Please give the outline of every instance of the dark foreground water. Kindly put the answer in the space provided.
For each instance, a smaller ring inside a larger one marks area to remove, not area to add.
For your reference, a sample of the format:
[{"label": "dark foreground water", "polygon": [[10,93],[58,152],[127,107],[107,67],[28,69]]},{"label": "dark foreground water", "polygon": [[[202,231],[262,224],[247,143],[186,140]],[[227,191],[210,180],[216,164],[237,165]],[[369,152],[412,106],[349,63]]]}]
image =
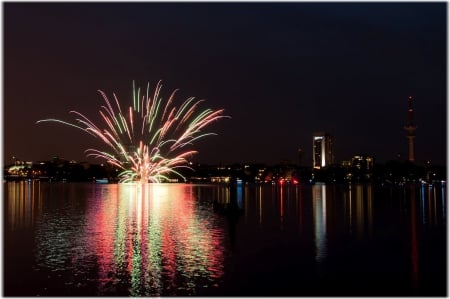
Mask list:
[{"label": "dark foreground water", "polygon": [[173,184],[149,185],[107,185],[72,183],[4,182],[3,277],[3,296],[153,296],[193,295],[312,296],[447,296],[446,188],[440,185],[430,186],[375,187],[370,185],[306,185],[290,186],[254,185],[216,186]]}]

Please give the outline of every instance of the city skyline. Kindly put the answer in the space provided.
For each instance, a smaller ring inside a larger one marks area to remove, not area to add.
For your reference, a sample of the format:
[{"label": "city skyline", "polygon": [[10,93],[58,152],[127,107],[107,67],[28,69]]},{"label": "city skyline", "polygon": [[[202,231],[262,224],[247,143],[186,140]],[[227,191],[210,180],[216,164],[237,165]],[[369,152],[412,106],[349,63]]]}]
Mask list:
[{"label": "city skyline", "polygon": [[404,128],[407,123],[408,97],[414,97],[414,119],[417,126],[414,151],[416,164],[429,160],[437,164],[446,164],[446,3],[298,3],[4,3],[4,129],[3,158],[6,165],[13,155],[25,160],[47,160],[55,154],[68,159],[103,162],[86,158],[83,150],[99,144],[98,140],[70,128],[53,125],[34,125],[37,120],[51,117],[69,120],[68,111],[76,110],[96,119],[101,97],[96,91],[101,88],[109,97],[115,92],[122,104],[130,101],[133,79],[140,86],[154,86],[162,78],[165,100],[173,89],[180,89],[175,100],[180,103],[190,96],[206,100],[206,105],[223,109],[231,118],[212,125],[212,129],[217,135],[198,143],[196,160],[208,164],[249,162],[275,164],[283,160],[297,161],[297,149],[302,147],[303,165],[312,165],[311,137],[313,132],[324,131],[333,134],[335,159],[338,163],[359,153],[374,156],[377,163],[395,159],[399,153],[404,161],[408,159],[408,141]]}]

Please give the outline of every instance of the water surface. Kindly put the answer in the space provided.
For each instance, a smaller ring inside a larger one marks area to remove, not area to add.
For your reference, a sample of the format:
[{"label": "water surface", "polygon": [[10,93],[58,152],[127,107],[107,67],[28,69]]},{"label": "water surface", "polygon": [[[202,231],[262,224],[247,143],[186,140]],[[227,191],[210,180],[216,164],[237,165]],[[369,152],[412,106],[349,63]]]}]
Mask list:
[{"label": "water surface", "polygon": [[141,185],[125,184],[47,183],[35,182],[4,182],[4,296],[114,296],[232,295],[275,296],[289,295],[296,296],[398,296],[424,295],[429,296],[446,296],[446,187],[439,185],[432,186],[418,185],[394,187],[377,187],[370,185],[267,185],[239,184],[231,186],[175,184],[157,184]]}]

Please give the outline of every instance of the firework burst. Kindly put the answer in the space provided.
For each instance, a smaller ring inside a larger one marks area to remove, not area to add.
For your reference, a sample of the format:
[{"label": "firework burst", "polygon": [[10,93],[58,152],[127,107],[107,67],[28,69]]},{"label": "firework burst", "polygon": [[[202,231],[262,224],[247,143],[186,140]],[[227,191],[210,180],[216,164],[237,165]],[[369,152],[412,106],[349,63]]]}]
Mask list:
[{"label": "firework burst", "polygon": [[149,93],[149,84],[147,85],[146,94],[140,95],[140,88],[136,89],[133,81],[133,104],[123,111],[115,94],[114,101],[110,100],[103,91],[98,90],[106,104],[101,106],[99,113],[103,124],[99,126],[77,111],[68,112],[75,115],[76,124],[56,119],[48,119],[40,120],[36,123],[49,122],[57,122],[80,129],[101,140],[110,148],[109,152],[91,148],[85,151],[88,156],[105,159],[109,163],[123,170],[119,175],[120,182],[161,182],[167,180],[170,174],[174,174],[182,178],[184,177],[176,170],[183,167],[187,168],[187,158],[197,153],[192,147],[194,141],[215,133],[202,131],[206,126],[221,118],[230,117],[223,115],[224,110],[214,110],[208,109],[197,112],[199,105],[202,101],[191,97],[185,100],[179,108],[173,105],[174,97],[178,90],[174,90],[165,104],[160,96],[162,85],[159,80],[152,97]]}]

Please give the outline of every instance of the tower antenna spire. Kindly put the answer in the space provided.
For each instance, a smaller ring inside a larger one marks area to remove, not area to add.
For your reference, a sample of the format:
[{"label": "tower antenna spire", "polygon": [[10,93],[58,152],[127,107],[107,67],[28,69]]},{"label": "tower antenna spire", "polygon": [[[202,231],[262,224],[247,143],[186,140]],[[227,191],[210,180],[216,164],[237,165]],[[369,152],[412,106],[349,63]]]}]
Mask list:
[{"label": "tower antenna spire", "polygon": [[409,103],[407,121],[406,125],[404,127],[407,133],[406,138],[407,136],[408,142],[408,160],[411,162],[415,162],[414,147],[415,131],[417,127],[414,122],[413,98],[414,97],[410,96],[409,95]]}]

